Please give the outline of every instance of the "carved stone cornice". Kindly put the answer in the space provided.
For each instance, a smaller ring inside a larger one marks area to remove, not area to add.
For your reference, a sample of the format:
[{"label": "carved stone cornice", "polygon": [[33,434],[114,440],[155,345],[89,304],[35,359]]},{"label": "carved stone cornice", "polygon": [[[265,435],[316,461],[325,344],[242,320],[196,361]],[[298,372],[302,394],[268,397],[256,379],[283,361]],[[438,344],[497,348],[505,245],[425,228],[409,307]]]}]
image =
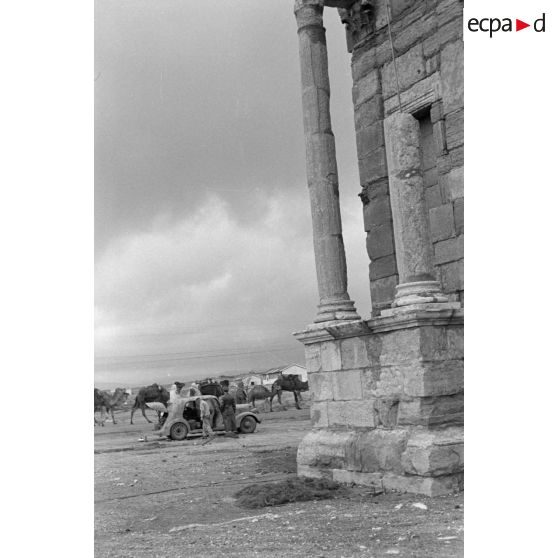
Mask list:
[{"label": "carved stone cornice", "polygon": [[338,11],[342,22],[345,26],[346,30],[347,44],[348,51],[352,53],[353,46],[371,34],[375,29],[375,9],[373,0],[357,0],[347,7],[339,7]]},{"label": "carved stone cornice", "polygon": [[298,332],[294,332],[293,335],[297,340],[306,345],[314,343],[372,334],[369,327],[365,321],[361,320],[355,320],[344,322],[334,321],[310,324],[305,330]]}]

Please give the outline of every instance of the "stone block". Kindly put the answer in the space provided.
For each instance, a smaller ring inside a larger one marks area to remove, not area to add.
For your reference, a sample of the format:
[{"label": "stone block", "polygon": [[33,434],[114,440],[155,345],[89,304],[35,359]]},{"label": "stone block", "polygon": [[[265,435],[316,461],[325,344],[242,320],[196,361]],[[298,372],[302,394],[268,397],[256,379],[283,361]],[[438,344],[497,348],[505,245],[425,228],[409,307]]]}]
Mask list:
[{"label": "stone block", "polygon": [[366,76],[368,74],[377,71],[378,67],[376,48],[369,48],[371,47],[359,51],[358,55],[353,55],[351,65],[353,82],[356,83]]},{"label": "stone block", "polygon": [[431,397],[417,398],[400,402],[398,410],[397,425],[402,426],[412,425],[417,426],[430,426],[441,425],[446,426],[451,424],[458,425],[462,425],[464,418],[464,400],[463,393],[451,394],[453,395]]},{"label": "stone block", "polygon": [[375,399],[374,401],[375,423],[377,427],[388,428],[394,428],[398,422],[399,406],[400,402],[399,398],[390,398],[388,399]]},{"label": "stone block", "polygon": [[[422,44],[418,44],[404,54],[396,58],[400,89],[403,90],[407,89],[415,83],[426,77],[426,69],[422,51]],[[381,71],[382,89],[384,97],[389,97],[397,94],[397,86],[393,60],[383,66]]]},{"label": "stone block", "polygon": [[424,188],[428,188],[438,184],[438,178],[437,169],[435,166],[431,168],[423,171],[423,178]]},{"label": "stone block", "polygon": [[321,347],[319,343],[314,343],[305,345],[305,358],[307,371],[308,373],[317,372],[321,370]]},{"label": "stone block", "polygon": [[361,184],[365,184],[388,176],[386,156],[384,147],[377,148],[379,149],[372,150],[370,154],[358,160],[359,173]]},{"label": "stone block", "polygon": [[378,196],[371,199],[369,201],[363,208],[364,229],[368,232],[374,227],[388,223],[391,224],[392,216],[389,196],[385,195],[383,196]]},{"label": "stone block", "polygon": [[457,234],[464,234],[464,198],[460,198],[455,200],[453,205],[454,209],[454,218],[456,230]]},{"label": "stone block", "polygon": [[[384,471],[403,472],[402,459],[402,455],[406,448],[407,442],[409,435],[408,431],[403,429],[397,430],[392,430],[374,429],[376,430],[361,432],[355,440],[356,449],[358,454],[356,461],[360,461],[360,471],[371,473]],[[348,455],[349,462],[352,456]]]},{"label": "stone block", "polygon": [[338,426],[349,427],[364,427],[375,428],[373,406],[373,402],[368,400],[354,400],[352,401],[334,401],[328,402],[328,423],[330,427]]},{"label": "stone block", "polygon": [[438,477],[427,477],[399,475],[389,473],[383,476],[383,485],[385,490],[390,491],[419,494],[430,497],[434,497],[452,494],[463,489],[463,473]]},{"label": "stone block", "polygon": [[462,145],[453,149],[449,151],[449,155],[451,163],[452,168],[460,167],[464,166],[464,149]]},{"label": "stone block", "polygon": [[439,51],[447,44],[458,40],[462,40],[463,34],[463,23],[462,18],[455,18],[444,25],[440,26],[435,33],[423,41],[423,49],[424,55],[427,59]]},{"label": "stone block", "polygon": [[378,383],[380,379],[382,369],[378,364],[368,369],[363,370],[362,373],[363,398],[367,399],[371,399],[376,397],[375,395]]},{"label": "stone block", "polygon": [[369,276],[370,280],[374,280],[382,278],[389,277],[397,273],[397,267],[395,255],[390,255],[376,259],[370,263],[369,268]]},{"label": "stone block", "polygon": [[403,394],[408,397],[428,397],[457,394],[463,391],[464,383],[463,360],[446,360],[448,361],[430,362],[416,362],[405,365],[392,366],[392,375],[397,375],[401,378],[403,386]]},{"label": "stone block", "polygon": [[462,359],[464,354],[464,344],[463,325],[455,325],[451,326],[424,326],[420,328],[420,352],[423,360],[429,361]]},{"label": "stone block", "polygon": [[444,446],[437,446],[425,449],[419,448],[409,448],[403,456],[403,464],[405,473],[415,475],[433,477],[455,473],[463,472],[463,445],[462,445]]},{"label": "stone block", "polygon": [[380,84],[380,76],[378,70],[372,70],[372,71],[360,78],[353,87],[353,105],[358,106],[366,101],[381,93]]},{"label": "stone block", "polygon": [[341,356],[339,342],[334,340],[322,342],[320,348],[321,370],[324,372],[340,370],[341,368]]},{"label": "stone block", "polygon": [[445,153],[447,150],[447,142],[446,135],[445,120],[439,120],[433,124],[433,133],[435,148],[437,153]]},{"label": "stone block", "polygon": [[358,130],[374,123],[382,120],[384,115],[384,105],[383,98],[380,94],[361,104],[360,106],[356,107],[354,112],[355,116],[355,129]]},{"label": "stone block", "polygon": [[371,260],[375,260],[382,257],[390,255],[395,253],[393,229],[391,222],[390,222],[371,228],[367,235],[366,243],[368,255]]},{"label": "stone block", "polygon": [[463,2],[459,2],[458,0],[441,0],[436,7],[436,11],[438,18],[438,23],[440,27],[451,21],[457,18],[463,18]]},{"label": "stone block", "polygon": [[442,100],[438,100],[431,104],[430,116],[431,122],[434,123],[444,118],[444,110]]},{"label": "stone block", "polygon": [[308,374],[309,390],[312,401],[317,402],[331,400],[333,397],[333,382],[332,375],[335,372],[324,372],[326,373],[317,372],[309,373]]},{"label": "stone block", "polygon": [[447,149],[450,150],[463,145],[464,141],[464,110],[458,110],[447,115],[445,120],[446,136],[446,141]]},{"label": "stone block", "polygon": [[443,175],[448,173],[453,167],[451,157],[448,152],[444,152],[437,156],[437,163],[438,176],[440,177]]},{"label": "stone block", "polygon": [[378,369],[373,369],[379,377],[377,381],[371,382],[369,381],[375,377],[367,372],[363,373],[363,393],[365,398],[394,399],[400,398],[403,391],[403,377],[399,366],[383,365]]},{"label": "stone block", "polygon": [[464,104],[464,66],[463,41],[456,41],[445,46],[441,52],[440,63],[440,67],[442,86],[443,103],[446,114],[448,114],[463,108]]},{"label": "stone block", "polygon": [[416,4],[415,0],[391,0],[390,5],[391,3],[391,18],[395,19],[404,11],[408,8]]},{"label": "stone block", "polygon": [[297,463],[298,467],[305,466],[316,468],[329,469],[346,469],[347,458],[346,460],[347,446],[353,443],[357,435],[355,432],[347,431],[337,431],[329,429],[324,429],[320,430],[312,430],[306,435],[298,446],[297,457]]},{"label": "stone block", "polygon": [[406,449],[402,457],[403,465],[407,474],[426,476],[434,476],[449,475],[463,472],[464,462],[463,427],[451,427],[440,430],[418,430],[412,433],[408,441]]},{"label": "stone block", "polygon": [[394,275],[389,277],[373,280],[370,284],[372,304],[377,305],[392,302],[395,296],[395,289],[398,282],[398,275]]},{"label": "stone block", "polygon": [[406,51],[412,46],[428,35],[434,33],[437,27],[437,20],[435,15],[431,14],[415,20],[411,24],[399,29],[394,28],[393,32],[394,46],[396,53],[401,53]]},{"label": "stone block", "polygon": [[425,189],[425,201],[427,209],[428,210],[432,208],[442,206],[442,200],[440,186],[437,184]]},{"label": "stone block", "polygon": [[344,370],[352,370],[369,366],[366,341],[364,337],[352,337],[340,340],[341,362],[341,368]]},{"label": "stone block", "polygon": [[380,358],[382,351],[382,344],[383,346],[381,335],[370,335],[367,337],[365,339],[367,346],[367,350],[369,361],[372,367],[380,364]]},{"label": "stone block", "polygon": [[[423,109],[427,109],[435,100],[441,98],[441,85],[439,72],[435,72],[417,82],[406,90],[401,90],[401,100],[403,111],[413,114]],[[385,115],[399,111],[399,104],[397,94],[385,99],[384,108]]]},{"label": "stone block", "polygon": [[372,182],[367,184],[366,189],[366,193],[370,201],[375,200],[373,199],[389,196],[389,184],[387,178],[383,178]]},{"label": "stone block", "polygon": [[464,171],[463,167],[453,169],[448,173],[440,177],[440,185],[445,199],[449,202],[464,197]]},{"label": "stone block", "polygon": [[375,1],[375,7],[374,5],[375,13],[375,25],[376,31],[380,29],[387,26],[388,20],[388,14],[387,7],[385,1]]},{"label": "stone block", "polygon": [[327,402],[313,402],[311,406],[310,415],[311,423],[314,428],[320,428],[328,426],[328,421]]},{"label": "stone block", "polygon": [[463,260],[441,265],[438,268],[440,275],[440,279],[444,292],[463,291],[464,289]]},{"label": "stone block", "polygon": [[431,208],[429,211],[430,231],[432,241],[435,242],[455,236],[455,228],[453,212],[453,206],[450,204],[446,204],[438,207]]},{"label": "stone block", "polygon": [[379,364],[384,365],[399,364],[411,361],[418,360],[422,357],[421,348],[421,332],[419,328],[405,328],[386,332],[381,334],[381,353],[379,356]]},{"label": "stone block", "polygon": [[460,236],[441,241],[434,244],[435,258],[435,264],[441,264],[462,259],[464,256],[464,248],[463,235]]},{"label": "stone block", "polygon": [[362,371],[360,370],[347,370],[345,371],[332,373],[333,393],[333,401],[353,401],[362,400],[363,396],[361,375]]},{"label": "stone block", "polygon": [[359,160],[367,156],[375,154],[378,149],[383,147],[385,143],[384,138],[383,122],[379,121],[356,131],[356,136],[357,152]]},{"label": "stone block", "polygon": [[440,59],[439,54],[436,54],[430,58],[429,57],[426,61],[426,71],[427,75],[430,75],[435,72],[439,71],[440,67]]}]

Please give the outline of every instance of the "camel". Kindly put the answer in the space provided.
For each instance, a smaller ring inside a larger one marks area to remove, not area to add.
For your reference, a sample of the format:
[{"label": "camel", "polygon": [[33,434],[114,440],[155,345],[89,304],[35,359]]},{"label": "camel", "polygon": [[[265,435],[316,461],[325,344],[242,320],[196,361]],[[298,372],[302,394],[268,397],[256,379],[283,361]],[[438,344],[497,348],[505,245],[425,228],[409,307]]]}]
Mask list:
[{"label": "camel", "polygon": [[270,411],[272,411],[271,402],[272,392],[266,387],[262,385],[254,385],[250,390],[247,395],[247,399],[251,406],[255,408],[255,401],[262,399],[265,401],[270,401]]},{"label": "camel", "polygon": [[143,415],[147,422],[152,423],[145,414],[146,403],[157,402],[161,402],[166,408],[170,399],[170,395],[167,389],[155,383],[151,385],[140,389],[135,399],[134,405],[131,412],[131,417],[130,424],[133,424],[133,417],[136,410],[141,409]]},{"label": "camel", "polygon": [[280,375],[277,380],[273,383],[271,392],[270,407],[274,397],[277,396],[280,405],[282,405],[281,396],[282,391],[290,391],[294,394],[296,408],[300,410],[299,397],[302,401],[301,392],[309,390],[308,381],[304,382],[301,381],[299,375],[290,375]]},{"label": "camel", "polygon": [[113,424],[117,424],[114,415],[114,409],[124,403],[129,394],[122,388],[116,388],[114,394],[111,394],[107,391],[102,391],[94,387],[94,413],[98,411],[102,414],[99,422],[94,416],[94,423],[103,426],[106,419],[106,413],[110,411]]}]

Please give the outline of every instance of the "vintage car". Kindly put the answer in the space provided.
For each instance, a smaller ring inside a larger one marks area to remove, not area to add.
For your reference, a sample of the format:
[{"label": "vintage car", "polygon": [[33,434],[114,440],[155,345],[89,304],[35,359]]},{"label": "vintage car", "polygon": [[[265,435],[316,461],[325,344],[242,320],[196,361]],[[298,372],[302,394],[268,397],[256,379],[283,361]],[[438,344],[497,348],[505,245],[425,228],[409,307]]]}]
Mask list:
[{"label": "vintage car", "polygon": [[[202,435],[202,426],[200,416],[198,399],[203,399],[208,402],[212,411],[212,428],[216,433],[224,432],[224,424],[219,405],[219,399],[211,394],[175,399],[168,407],[165,419],[159,432],[159,436],[167,436],[174,440],[183,440],[187,438]],[[246,410],[250,405],[237,405],[236,421],[237,431],[241,433],[251,433],[255,431],[257,423],[262,422],[253,412]]]}]

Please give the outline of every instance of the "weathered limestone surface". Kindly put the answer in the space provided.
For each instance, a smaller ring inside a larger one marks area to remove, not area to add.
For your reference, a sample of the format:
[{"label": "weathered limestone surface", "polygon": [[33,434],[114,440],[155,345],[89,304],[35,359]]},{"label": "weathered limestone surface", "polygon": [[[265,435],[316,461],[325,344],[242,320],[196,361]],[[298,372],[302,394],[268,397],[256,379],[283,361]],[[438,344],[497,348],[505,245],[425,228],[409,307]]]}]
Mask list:
[{"label": "weathered limestone surface", "polygon": [[[463,361],[463,159],[463,80],[462,3],[452,0],[422,2],[391,0],[391,27],[396,60],[394,64],[387,28],[388,14],[385,1],[296,0],[295,7],[299,33],[307,159],[320,304],[316,322],[294,336],[304,344],[310,389],[312,430],[298,447],[298,475],[328,478],[380,488],[436,496],[463,488],[463,424],[464,402]],[[358,161],[372,303],[372,320],[359,320],[349,299],[339,210],[335,143],[331,128],[325,35],[322,23],[323,6],[337,7],[347,31],[347,45],[352,54],[353,96]]]},{"label": "weathered limestone surface", "polygon": [[306,144],[307,177],[311,204],[315,258],[320,301],[317,321],[359,319],[347,290],[347,274],[341,222],[335,140],[332,132],[329,103],[330,93],[326,39],[322,20],[323,3],[315,0],[296,0],[295,11],[298,28],[301,74],[304,129]]},{"label": "weathered limestone surface", "polygon": [[[349,49],[352,53],[353,94],[357,148],[368,254],[370,258],[370,285],[373,315],[379,315],[382,310],[390,306],[396,296],[395,285],[404,279],[394,260],[396,248],[394,240],[392,209],[387,203],[391,195],[387,191],[379,200],[375,190],[388,176],[386,152],[388,140],[377,125],[399,110],[399,96],[403,112],[414,116],[430,114],[436,146],[436,166],[424,178],[426,208],[430,213],[430,242],[435,253],[437,242],[455,238],[463,233],[463,43],[462,39],[463,3],[456,0],[443,0],[431,2],[391,1],[391,25],[396,61],[394,65],[387,27],[388,16],[384,0],[370,2],[359,0],[340,12],[342,22],[346,25]],[[437,248],[445,254],[433,260],[434,278],[440,280],[443,293],[450,295],[450,300],[462,299],[463,287],[459,265],[447,267],[449,263],[462,261],[459,242]],[[398,96],[395,75],[396,66],[400,90]],[[444,207],[440,212],[432,211]],[[368,4],[372,11],[366,11]]]},{"label": "weathered limestone surface", "polygon": [[355,482],[392,490],[400,490],[432,495],[451,492],[462,485],[463,459],[463,332],[461,311],[438,309],[440,305],[432,303],[431,307],[420,305],[410,313],[376,318],[359,327],[357,322],[333,326],[324,325],[321,336],[316,329],[317,324],[295,335],[305,344],[315,371],[309,372],[309,386],[312,399],[311,415],[313,430],[302,440],[297,458],[299,475],[334,478],[342,482]]},{"label": "weathered limestone surface", "polygon": [[392,209],[397,263],[401,283],[434,280],[433,251],[429,235],[421,167],[419,123],[411,114],[395,113],[384,121],[389,177],[390,197]]}]

